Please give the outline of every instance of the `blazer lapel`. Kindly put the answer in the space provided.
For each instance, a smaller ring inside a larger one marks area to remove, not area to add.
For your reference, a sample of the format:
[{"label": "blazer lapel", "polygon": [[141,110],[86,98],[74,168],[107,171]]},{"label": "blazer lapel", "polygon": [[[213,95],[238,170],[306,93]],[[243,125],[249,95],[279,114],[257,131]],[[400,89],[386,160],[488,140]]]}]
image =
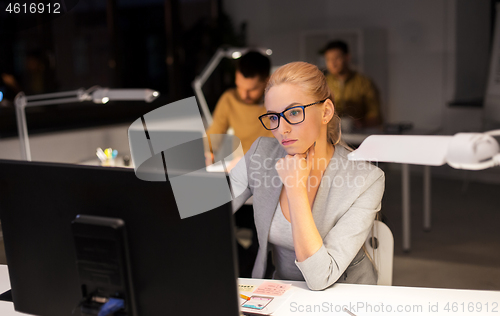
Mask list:
[{"label": "blazer lapel", "polygon": [[[340,160],[340,153],[343,149],[343,146],[337,145],[333,154],[323,175],[313,204],[312,209],[313,218],[316,213],[318,213],[317,208],[323,208],[327,205],[327,201],[330,191],[334,187],[332,185],[339,168],[338,163]],[[325,212],[319,211],[320,215]]]},{"label": "blazer lapel", "polygon": [[[265,274],[268,250],[268,239],[271,222],[278,204],[280,193],[283,185],[274,166],[271,167],[263,172],[263,176],[258,178],[261,182],[259,186],[254,189],[254,197],[253,201],[254,205],[254,218],[257,230],[259,245],[259,249],[258,253],[252,274],[252,278],[263,278]],[[275,151],[265,158],[280,158],[285,156],[286,152],[280,148],[276,148]]]},{"label": "blazer lapel", "polygon": [[[272,219],[278,204],[280,195],[283,185],[275,167],[273,166],[266,170],[263,178],[261,179],[263,187],[258,190],[258,196],[255,196],[254,201],[254,208],[256,225],[259,229],[259,242],[262,248],[263,245],[267,246],[268,237]],[[287,153],[280,147],[276,152],[275,157],[280,158],[284,157]]]},{"label": "blazer lapel", "polygon": [[[259,221],[260,226],[262,229],[259,233],[266,238],[261,241],[267,243],[269,232],[274,214],[278,205],[280,195],[283,185],[274,165],[271,168],[267,169],[262,180],[263,189],[259,191],[260,195],[256,203],[256,199],[254,199],[254,204],[261,203],[263,203],[254,209],[259,214],[254,218]],[[280,158],[284,157],[286,154],[285,150],[280,147],[274,157]]]},{"label": "blazer lapel", "polygon": [[271,180],[269,187],[262,191],[262,201],[266,201],[266,205],[262,205],[262,208],[260,208],[261,214],[259,214],[264,222],[264,227],[266,227],[266,231],[269,231],[270,226],[273,216],[278,204],[280,195],[283,185],[275,168],[272,168],[266,172],[266,178]]}]

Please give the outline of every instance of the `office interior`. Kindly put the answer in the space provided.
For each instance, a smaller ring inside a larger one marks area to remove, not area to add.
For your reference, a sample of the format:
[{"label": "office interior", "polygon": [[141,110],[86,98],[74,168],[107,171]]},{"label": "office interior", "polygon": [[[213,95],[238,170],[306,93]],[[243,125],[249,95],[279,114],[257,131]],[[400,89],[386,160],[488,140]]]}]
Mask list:
[{"label": "office interior", "polygon": [[[0,62],[2,98],[0,105],[0,159],[22,159],[14,103],[14,96],[21,91],[28,95],[69,91],[96,86],[124,89],[147,88],[160,92],[160,96],[150,104],[140,101],[111,101],[105,104],[88,102],[42,106],[26,110],[32,161],[80,164],[94,159],[96,147],[117,149],[119,157],[130,156],[127,129],[141,115],[161,106],[194,95],[192,83],[220,47],[259,47],[272,50],[271,58],[273,69],[288,62],[303,60],[325,67],[318,49],[327,41],[338,37],[347,39],[356,44],[352,53],[354,66],[374,80],[380,91],[384,121],[394,125],[410,125],[416,131],[430,135],[453,135],[460,132],[482,132],[499,128],[498,122],[489,122],[485,101],[491,69],[497,0],[319,0],[315,1],[285,0],[232,1],[212,0],[81,0],[68,3],[68,11],[43,23],[31,25],[27,18],[9,30],[0,31]],[[382,203],[383,219],[394,234],[393,285],[459,289],[500,290],[500,215],[497,195],[500,188],[500,167],[477,171],[455,169],[447,165],[432,168],[431,186],[432,228],[428,231],[423,230],[423,167],[411,164],[411,250],[405,251],[402,246],[401,189],[402,170],[400,164],[380,163],[386,175],[386,187]],[[224,58],[202,88],[211,111],[223,91],[234,84],[234,61]],[[12,16],[2,11],[0,24],[12,26]],[[251,239],[243,229],[240,243]],[[6,264],[5,252],[0,250],[0,263]],[[500,112],[500,103],[494,111]]]}]

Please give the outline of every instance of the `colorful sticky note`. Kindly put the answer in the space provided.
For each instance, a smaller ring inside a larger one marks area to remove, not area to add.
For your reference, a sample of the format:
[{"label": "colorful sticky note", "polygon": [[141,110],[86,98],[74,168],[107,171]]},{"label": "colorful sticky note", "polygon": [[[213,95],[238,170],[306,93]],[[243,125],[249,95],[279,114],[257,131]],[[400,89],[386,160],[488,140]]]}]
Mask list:
[{"label": "colorful sticky note", "polygon": [[284,294],[292,285],[290,284],[285,284],[269,282],[263,282],[254,292],[254,294],[266,295],[275,296],[280,296]]},{"label": "colorful sticky note", "polygon": [[242,305],[242,307],[250,308],[260,310],[264,309],[273,299],[272,297],[266,297],[252,296],[251,298]]},{"label": "colorful sticky note", "polygon": [[239,284],[238,288],[240,292],[241,291],[248,292],[252,292],[254,290],[255,286],[253,285],[247,285]]}]

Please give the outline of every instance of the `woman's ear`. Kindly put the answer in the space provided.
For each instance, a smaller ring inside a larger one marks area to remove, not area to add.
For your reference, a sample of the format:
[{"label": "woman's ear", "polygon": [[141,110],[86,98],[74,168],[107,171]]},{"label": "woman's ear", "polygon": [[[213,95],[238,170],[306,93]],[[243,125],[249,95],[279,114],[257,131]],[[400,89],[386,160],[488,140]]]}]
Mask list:
[{"label": "woman's ear", "polygon": [[328,99],[324,102],[323,121],[324,123],[328,123],[333,117],[335,113],[335,108],[333,102],[329,99]]}]

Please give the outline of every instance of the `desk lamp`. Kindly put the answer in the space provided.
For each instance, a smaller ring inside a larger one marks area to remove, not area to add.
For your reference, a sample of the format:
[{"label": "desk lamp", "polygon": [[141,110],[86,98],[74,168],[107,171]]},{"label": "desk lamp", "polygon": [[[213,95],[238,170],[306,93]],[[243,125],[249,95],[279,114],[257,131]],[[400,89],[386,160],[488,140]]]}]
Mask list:
[{"label": "desk lamp", "polygon": [[348,159],[356,161],[362,160],[367,161],[390,162],[396,163],[426,165],[431,166],[439,166],[446,163],[452,167],[457,169],[476,170],[481,170],[497,166],[500,166],[500,154],[499,143],[492,137],[500,135],[500,129],[482,133],[459,133],[452,136],[424,136],[402,135],[372,135],[365,139],[358,149],[348,154]]},{"label": "desk lamp", "polygon": [[265,55],[272,55],[272,49],[260,48],[247,48],[225,47],[220,47],[216,52],[207,65],[203,70],[200,75],[196,77],[192,84],[194,90],[199,104],[203,113],[203,115],[208,126],[211,125],[213,120],[205,98],[202,90],[202,86],[203,86],[222,59],[225,58],[237,59],[249,51],[253,50],[258,51]]},{"label": "desk lamp", "polygon": [[403,251],[410,251],[410,197],[409,164],[414,164],[427,166],[424,170],[424,229],[429,230],[431,226],[430,177],[430,166],[440,166],[446,163],[455,169],[480,170],[500,165],[500,156],[499,143],[492,137],[500,135],[500,130],[495,130],[483,133],[460,133],[450,136],[382,135],[371,135],[362,142],[358,149],[348,154],[348,160],[357,161],[390,162],[403,164],[402,183],[402,197],[403,205],[402,209],[403,231]]},{"label": "desk lamp", "polygon": [[25,112],[25,107],[32,107],[48,105],[68,103],[88,101],[92,101],[96,103],[104,104],[110,101],[127,101],[142,100],[149,103],[156,99],[159,95],[158,91],[147,89],[114,89],[102,88],[97,85],[86,90],[82,88],[72,91],[44,94],[39,95],[27,96],[22,92],[17,94],[15,100],[16,114],[19,138],[21,147],[21,156],[23,160],[31,161],[31,157]]}]

